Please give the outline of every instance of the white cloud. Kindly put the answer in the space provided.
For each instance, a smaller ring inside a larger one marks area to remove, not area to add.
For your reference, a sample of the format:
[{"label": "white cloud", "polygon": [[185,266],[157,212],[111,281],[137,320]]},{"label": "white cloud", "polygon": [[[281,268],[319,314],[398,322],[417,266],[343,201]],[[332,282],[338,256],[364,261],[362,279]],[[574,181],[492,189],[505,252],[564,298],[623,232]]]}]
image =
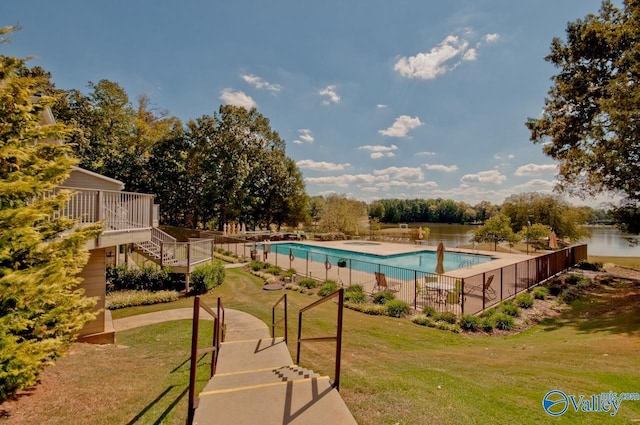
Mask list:
[{"label": "white cloud", "polygon": [[374,152],[370,154],[370,158],[373,159],[377,159],[386,158],[384,157],[390,158],[395,157],[395,154],[392,152],[383,153],[381,152]]},{"label": "white cloud", "polygon": [[259,89],[265,89],[269,91],[277,93],[281,91],[281,86],[277,84],[272,84],[264,80],[260,77],[250,74],[244,74],[240,77],[246,82],[250,84]]},{"label": "white cloud", "polygon": [[418,117],[411,117],[406,115],[402,115],[397,117],[393,125],[388,128],[384,130],[379,130],[379,134],[390,137],[395,137],[402,138],[407,137],[408,132],[413,129],[423,125],[423,124]]},{"label": "white cloud", "polygon": [[319,171],[341,171],[350,166],[351,164],[347,163],[343,164],[339,164],[326,162],[317,162],[313,160],[299,160],[296,164],[299,168],[303,169],[307,169]]},{"label": "white cloud", "polygon": [[346,174],[339,176],[315,177],[308,177],[304,179],[306,183],[318,185],[329,185],[339,187],[347,187],[351,184],[372,184],[376,181],[376,177],[370,174],[363,174],[355,175]]},{"label": "white cloud", "polygon": [[413,155],[415,156],[435,156],[436,154],[435,152],[421,151],[423,152],[418,152]]},{"label": "white cloud", "polygon": [[462,57],[463,60],[468,61],[472,61],[476,60],[477,56],[477,52],[476,49],[472,48],[468,50],[467,50]]},{"label": "white cloud", "polygon": [[511,190],[516,193],[521,192],[529,192],[533,191],[551,193],[553,189],[556,184],[557,183],[551,180],[533,179],[523,184],[514,186]]},{"label": "white cloud", "polygon": [[248,95],[241,91],[234,91],[230,88],[226,88],[221,91],[220,99],[224,101],[227,104],[247,108],[245,109],[250,109],[256,106],[256,102]]},{"label": "white cloud", "polygon": [[425,168],[429,170],[436,171],[451,172],[459,170],[457,165],[453,165],[449,166],[441,164],[424,164]]},{"label": "white cloud", "polygon": [[492,43],[497,41],[500,37],[500,35],[496,33],[491,33],[493,34],[487,34],[483,37],[483,41],[484,41],[487,43]]},{"label": "white cloud", "polygon": [[467,174],[462,177],[461,180],[464,183],[480,183],[501,184],[506,180],[506,176],[502,174],[496,170],[489,170],[487,171],[482,171],[475,174]]},{"label": "white cloud", "polygon": [[371,152],[370,157],[373,159],[378,159],[386,157],[394,157],[395,155],[393,151],[397,150],[397,146],[393,144],[391,146],[377,145],[367,145],[358,147],[359,150],[367,150]]},{"label": "white cloud", "polygon": [[385,169],[379,170],[374,170],[374,175],[379,176],[388,176],[389,180],[393,179],[398,180],[424,180],[424,173],[420,167],[390,167]]},{"label": "white cloud", "polygon": [[376,107],[380,109],[385,108],[386,108],[389,106],[385,104],[377,104]]},{"label": "white cloud", "polygon": [[[402,57],[394,64],[394,70],[399,72],[404,77],[430,80],[435,78],[458,67],[462,61],[476,61],[478,54],[477,49],[482,46],[482,42],[477,42],[474,48],[469,48],[469,43],[468,38],[473,37],[473,32],[472,28],[466,28],[463,32],[463,37],[452,35],[448,35],[444,40],[434,47],[428,52],[421,52],[409,57]],[[493,43],[499,39],[499,35],[495,33],[486,35],[481,39],[485,44]]]},{"label": "white cloud", "polygon": [[450,64],[452,60],[465,54],[469,43],[465,40],[453,35],[449,35],[439,44],[426,53],[418,53],[417,55],[409,57],[401,57],[394,66],[394,70],[398,71],[401,75],[409,78],[434,79],[438,76],[457,67],[459,62]]},{"label": "white cloud", "polygon": [[392,180],[387,182],[383,182],[376,184],[376,187],[383,189],[394,189],[398,188],[417,189],[425,189],[434,188],[438,186],[435,182],[431,181],[421,182],[410,182],[402,181]]},{"label": "white cloud", "polygon": [[323,100],[323,104],[328,105],[333,102],[334,103],[339,103],[341,98],[340,97],[337,93],[336,90],[336,85],[330,85],[320,90],[319,93],[322,96],[326,96],[328,99]]},{"label": "white cloud", "polygon": [[517,168],[514,174],[517,176],[531,176],[543,174],[550,172],[556,172],[558,168],[556,164],[536,164],[530,163]]},{"label": "white cloud", "polygon": [[503,156],[499,154],[495,154],[494,157],[494,159],[498,160],[513,159],[515,156],[513,154],[509,154],[505,156]]},{"label": "white cloud", "polygon": [[298,132],[298,139],[294,140],[293,143],[297,144],[310,143],[310,144],[314,142],[314,138],[311,133],[312,133],[310,129],[299,129]]}]

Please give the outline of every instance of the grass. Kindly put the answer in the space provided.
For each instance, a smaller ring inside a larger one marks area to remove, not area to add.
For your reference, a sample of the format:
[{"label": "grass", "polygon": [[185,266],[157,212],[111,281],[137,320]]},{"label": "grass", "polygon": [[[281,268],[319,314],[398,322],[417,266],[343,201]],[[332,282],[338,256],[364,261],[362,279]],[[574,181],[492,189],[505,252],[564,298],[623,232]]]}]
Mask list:
[{"label": "grass", "polygon": [[[567,394],[588,395],[609,391],[637,392],[640,379],[640,356],[638,341],[640,334],[640,286],[612,285],[601,287],[592,297],[575,301],[569,311],[558,319],[547,320],[523,333],[505,337],[491,337],[454,333],[416,325],[409,320],[367,315],[345,308],[341,394],[359,424],[492,424],[497,422],[524,424],[551,423],[550,417],[542,409],[542,396],[552,389],[564,390]],[[127,347],[74,345],[76,352],[60,360],[55,367],[47,369],[42,388],[46,391],[48,381],[58,379],[63,384],[55,396],[37,398],[9,423],[76,423],[81,416],[84,423],[152,423],[183,424],[186,413],[186,389],[189,321],[179,321],[130,330],[118,334],[118,343]],[[246,311],[266,321],[271,317],[270,307],[283,293],[279,291],[262,291],[260,280],[239,270],[227,270],[227,281],[204,298],[212,302],[220,295],[226,307]],[[640,420],[640,401],[624,401],[615,419],[606,414],[570,412],[552,421],[561,424],[629,423]],[[333,374],[333,343],[303,345],[301,364],[329,376]],[[335,304],[327,303],[305,315],[305,336],[325,336],[331,333],[335,319]],[[172,303],[113,311],[120,317],[162,309],[189,306],[191,299]],[[314,301],[316,297],[289,291],[289,304],[291,313]],[[297,314],[290,314],[289,337],[295,339]],[[200,385],[206,380],[206,366],[199,367]],[[289,346],[295,360],[295,344],[293,340]]]}]

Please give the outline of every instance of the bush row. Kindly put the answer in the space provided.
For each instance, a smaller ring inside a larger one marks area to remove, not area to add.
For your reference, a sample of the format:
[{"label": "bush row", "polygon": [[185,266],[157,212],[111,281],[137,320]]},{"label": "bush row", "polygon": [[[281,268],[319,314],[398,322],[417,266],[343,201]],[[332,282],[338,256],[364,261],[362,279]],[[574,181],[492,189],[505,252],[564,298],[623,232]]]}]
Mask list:
[{"label": "bush row", "polygon": [[179,293],[176,291],[170,291],[164,290],[152,292],[150,291],[125,290],[121,291],[110,292],[106,296],[106,308],[113,310],[128,307],[161,303],[176,301],[179,297]]},{"label": "bush row", "polygon": [[156,269],[152,267],[145,267],[138,269],[130,269],[125,265],[107,267],[106,276],[107,284],[106,289],[107,293],[115,291],[130,290],[144,291],[181,290],[184,286],[184,278],[182,274],[173,273],[164,269]]}]

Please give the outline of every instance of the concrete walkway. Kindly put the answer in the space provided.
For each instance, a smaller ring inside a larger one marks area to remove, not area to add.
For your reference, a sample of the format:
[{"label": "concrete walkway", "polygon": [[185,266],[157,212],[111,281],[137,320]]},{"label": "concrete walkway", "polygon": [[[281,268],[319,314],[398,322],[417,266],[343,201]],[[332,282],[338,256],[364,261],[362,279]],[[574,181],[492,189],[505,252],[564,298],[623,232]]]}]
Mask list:
[{"label": "concrete walkway", "polygon": [[[287,346],[281,338],[271,338],[266,324],[250,314],[225,308],[226,337],[220,348],[216,373],[200,394],[193,423],[199,425],[217,424],[252,425],[259,423],[265,424],[334,425],[355,425],[356,422],[336,389],[332,387],[330,379],[303,368],[294,365]],[[113,321],[116,332],[166,321],[192,319],[192,308],[182,308],[129,317]],[[202,318],[211,318],[205,314]]]}]

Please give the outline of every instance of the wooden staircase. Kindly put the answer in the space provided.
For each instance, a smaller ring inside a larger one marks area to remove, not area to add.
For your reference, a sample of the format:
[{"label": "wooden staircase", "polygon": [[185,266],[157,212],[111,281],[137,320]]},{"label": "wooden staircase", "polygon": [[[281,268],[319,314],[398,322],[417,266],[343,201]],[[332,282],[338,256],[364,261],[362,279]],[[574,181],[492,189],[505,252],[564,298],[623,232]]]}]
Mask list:
[{"label": "wooden staircase", "polygon": [[175,249],[167,249],[163,250],[163,244],[177,244],[177,240],[175,238],[159,229],[154,227],[151,232],[151,240],[140,242],[134,244],[134,250],[155,263],[164,266],[174,266],[178,264],[178,260],[175,255]]}]

